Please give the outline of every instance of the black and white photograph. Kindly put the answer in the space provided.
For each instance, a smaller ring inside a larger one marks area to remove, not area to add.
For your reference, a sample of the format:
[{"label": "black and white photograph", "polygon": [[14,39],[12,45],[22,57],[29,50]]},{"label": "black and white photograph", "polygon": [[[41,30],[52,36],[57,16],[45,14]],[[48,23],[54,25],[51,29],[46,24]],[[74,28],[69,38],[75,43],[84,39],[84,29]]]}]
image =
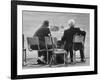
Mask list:
[{"label": "black and white photograph", "polygon": [[84,66],[89,66],[90,64],[90,36],[90,22],[89,20],[90,14],[86,13],[73,13],[61,12],[63,13],[55,12],[51,12],[33,11],[24,11],[22,12],[23,20],[23,25],[22,29],[23,37],[23,65],[23,69],[33,68],[37,68],[39,67],[41,68],[46,67],[44,68],[51,67],[59,67]]},{"label": "black and white photograph", "polygon": [[[97,25],[96,24],[96,10],[97,10],[96,6],[88,5],[79,5],[70,4],[50,3],[45,3],[39,2],[41,3],[35,2],[21,2],[19,1],[15,7],[13,2],[13,6],[17,9],[14,11],[18,11],[16,13],[12,12],[15,16],[16,21],[12,24],[15,26],[15,29],[13,28],[14,37],[13,40],[18,39],[14,42],[17,42],[15,46],[17,51],[15,55],[13,53],[12,63],[14,63],[12,67],[17,66],[12,70],[16,69],[15,73],[12,71],[15,75],[18,75],[21,79],[20,75],[21,75],[26,78],[27,77],[31,77],[38,78],[38,74],[41,77],[54,77],[50,75],[55,75],[55,77],[58,73],[58,76],[69,75],[75,75],[88,74],[96,74],[96,67],[97,65],[96,60],[97,54],[95,49],[96,43],[96,35],[95,33]],[[12,23],[14,19],[14,18],[13,18]],[[11,51],[14,52],[16,51]],[[26,75],[28,76],[23,76]]]}]

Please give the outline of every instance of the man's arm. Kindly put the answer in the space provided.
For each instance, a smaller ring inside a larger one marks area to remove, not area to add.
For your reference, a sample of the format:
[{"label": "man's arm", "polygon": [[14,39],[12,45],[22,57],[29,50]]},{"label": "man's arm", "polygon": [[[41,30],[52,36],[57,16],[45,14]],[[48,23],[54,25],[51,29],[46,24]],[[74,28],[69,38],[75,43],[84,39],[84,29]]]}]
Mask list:
[{"label": "man's arm", "polygon": [[81,30],[80,29],[79,27],[78,30],[76,33],[78,32],[80,35],[84,36],[84,40],[85,40],[86,32]]},{"label": "man's arm", "polygon": [[81,33],[84,37],[86,34],[86,32],[85,31],[81,31]]},{"label": "man's arm", "polygon": [[86,32],[81,30],[79,29],[81,28],[76,28],[75,33],[81,34],[81,35],[85,36],[86,34]]},{"label": "man's arm", "polygon": [[64,43],[66,39],[66,33],[65,30],[62,38],[61,41],[62,44],[64,44]]},{"label": "man's arm", "polygon": [[51,36],[50,33],[50,32],[49,28],[46,28],[45,33],[46,35],[44,36]]}]

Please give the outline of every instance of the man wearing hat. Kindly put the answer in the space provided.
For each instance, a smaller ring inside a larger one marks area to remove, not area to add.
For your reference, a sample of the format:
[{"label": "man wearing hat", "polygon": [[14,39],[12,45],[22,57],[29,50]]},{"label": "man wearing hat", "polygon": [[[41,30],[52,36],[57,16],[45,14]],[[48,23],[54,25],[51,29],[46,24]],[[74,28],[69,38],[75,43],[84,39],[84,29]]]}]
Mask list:
[{"label": "man wearing hat", "polygon": [[[46,49],[45,41],[45,37],[49,37],[50,33],[50,31],[48,27],[49,27],[49,21],[47,20],[45,20],[42,25],[36,32],[33,37],[35,36],[39,38],[39,45],[40,49]],[[40,51],[42,52],[38,52],[39,59],[38,62],[40,64],[45,64],[47,61],[47,51]]]}]

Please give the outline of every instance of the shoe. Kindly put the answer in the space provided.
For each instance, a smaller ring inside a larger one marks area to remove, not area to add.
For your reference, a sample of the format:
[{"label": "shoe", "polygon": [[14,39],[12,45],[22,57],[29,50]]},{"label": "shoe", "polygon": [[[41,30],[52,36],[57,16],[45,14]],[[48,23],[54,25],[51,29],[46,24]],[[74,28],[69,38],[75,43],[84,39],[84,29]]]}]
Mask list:
[{"label": "shoe", "polygon": [[71,64],[76,64],[76,62],[72,61],[71,60]]},{"label": "shoe", "polygon": [[87,61],[85,60],[81,60],[81,62],[85,63]]},{"label": "shoe", "polygon": [[45,63],[38,59],[38,61],[37,59],[38,64],[45,64]]}]

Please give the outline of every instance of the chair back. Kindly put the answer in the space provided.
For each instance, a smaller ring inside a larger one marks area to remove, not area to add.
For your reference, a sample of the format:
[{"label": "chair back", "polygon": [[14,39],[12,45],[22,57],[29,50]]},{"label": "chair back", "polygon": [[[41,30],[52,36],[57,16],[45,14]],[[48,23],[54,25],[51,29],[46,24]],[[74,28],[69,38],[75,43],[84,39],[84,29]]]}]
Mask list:
[{"label": "chair back", "polygon": [[51,38],[53,39],[53,43],[56,48],[57,48],[57,38],[55,37]]},{"label": "chair back", "polygon": [[55,37],[45,37],[45,42],[47,50],[49,45],[52,46],[53,49],[57,49],[57,38]]},{"label": "chair back", "polygon": [[75,34],[73,38],[73,43],[84,43],[85,39],[85,36],[81,35]]},{"label": "chair back", "polygon": [[28,37],[27,36],[28,47],[29,49],[31,45],[35,45],[38,46],[38,51],[40,49],[39,46],[39,41],[38,37],[32,37],[34,38]]},{"label": "chair back", "polygon": [[53,40],[51,37],[45,37],[45,43],[47,51],[49,49],[54,49]]},{"label": "chair back", "polygon": [[45,37],[45,41],[46,45],[52,45],[52,42],[51,37]]}]

